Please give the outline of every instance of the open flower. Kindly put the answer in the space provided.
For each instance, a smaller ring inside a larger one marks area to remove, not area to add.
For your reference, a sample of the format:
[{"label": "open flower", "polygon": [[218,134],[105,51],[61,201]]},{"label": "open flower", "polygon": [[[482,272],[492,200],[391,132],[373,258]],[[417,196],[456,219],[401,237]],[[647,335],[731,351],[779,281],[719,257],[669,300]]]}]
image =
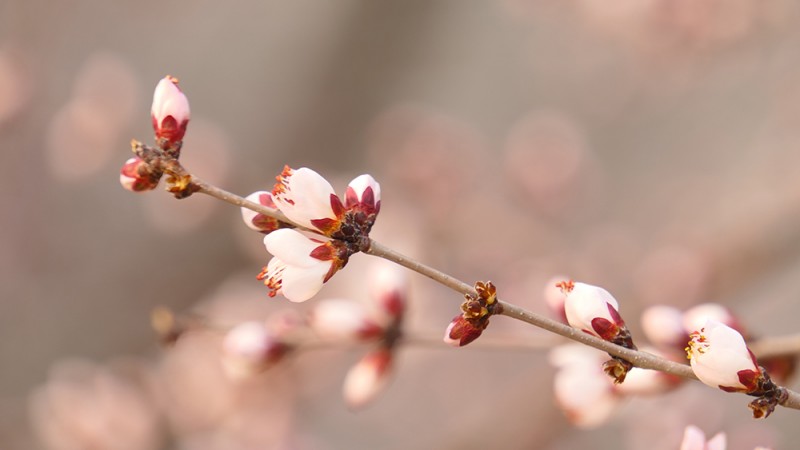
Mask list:
[{"label": "open flower", "polygon": [[153,127],[160,146],[168,148],[183,139],[190,117],[190,111],[188,99],[178,86],[178,79],[167,75],[157,84],[154,94],[151,112]]},{"label": "open flower", "polygon": [[727,441],[725,433],[721,432],[717,434],[712,438],[706,442],[705,432],[693,425],[688,425],[685,430],[683,439],[681,443],[680,450],[725,450],[727,446]]},{"label": "open flower", "polygon": [[742,336],[734,329],[710,318],[701,329],[692,333],[687,349],[687,354],[693,371],[702,382],[710,386],[719,388],[728,392],[741,392],[752,393],[759,389],[758,383],[762,373],[752,353],[748,348]]},{"label": "open flower", "polygon": [[274,296],[279,293],[294,302],[301,302],[313,297],[330,278],[347,263],[350,252],[341,241],[312,238],[292,229],[279,229],[265,236],[264,243],[267,249],[274,256],[258,276],[271,290],[269,295]]},{"label": "open flower", "polygon": [[271,193],[278,208],[291,220],[300,225],[317,230],[326,236],[350,242],[357,242],[368,234],[380,209],[380,185],[369,175],[362,175],[353,180],[348,187],[344,202],[337,196],[329,182],[316,172],[308,168],[292,169],[286,165]]}]

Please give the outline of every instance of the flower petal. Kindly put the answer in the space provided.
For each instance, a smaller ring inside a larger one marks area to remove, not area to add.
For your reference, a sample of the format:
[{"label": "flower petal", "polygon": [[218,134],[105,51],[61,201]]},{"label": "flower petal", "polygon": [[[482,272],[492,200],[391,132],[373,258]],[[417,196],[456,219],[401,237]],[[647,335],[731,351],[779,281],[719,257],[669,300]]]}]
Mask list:
[{"label": "flower petal", "polygon": [[278,229],[264,237],[264,243],[266,248],[271,254],[280,259],[290,266],[305,267],[314,266],[321,261],[310,256],[313,251],[324,243],[313,240],[307,236],[293,229]]},{"label": "flower petal", "polygon": [[277,206],[291,221],[310,228],[317,228],[313,225],[312,220],[329,219],[338,219],[332,208],[332,196],[336,197],[334,190],[328,181],[316,172],[307,168],[291,169],[287,167],[279,178],[278,182],[273,190],[273,198]]}]

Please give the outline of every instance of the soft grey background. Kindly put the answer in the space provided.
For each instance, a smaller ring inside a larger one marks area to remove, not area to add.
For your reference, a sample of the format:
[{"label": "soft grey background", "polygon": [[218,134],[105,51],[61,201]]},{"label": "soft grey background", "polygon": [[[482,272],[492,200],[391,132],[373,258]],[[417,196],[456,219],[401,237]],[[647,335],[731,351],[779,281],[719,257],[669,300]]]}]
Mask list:
[{"label": "soft grey background", "polygon": [[[184,152],[188,169],[240,195],[270,186],[284,164],[313,167],[340,189],[355,175],[370,172],[384,185],[384,203],[375,236],[466,280],[495,279],[503,297],[541,312],[544,280],[561,273],[606,287],[615,294],[636,334],[638,312],[647,305],[666,302],[683,308],[710,299],[733,307],[754,333],[780,335],[797,331],[800,197],[800,55],[800,11],[790,0],[680,1],[333,1],[5,1],[0,4],[0,335],[0,448],[41,448],[29,393],[56,377],[52,368],[74,359],[105,364],[127,355],[156,365],[162,358],[149,327],[149,310],[158,304],[186,310],[236,280],[254,304],[273,302],[252,278],[267,260],[257,237],[246,233],[234,208],[199,197],[176,202],[160,191],[134,196],[116,182],[131,139],[150,140],[149,106],[154,84],[167,73],[177,76],[190,99],[193,114]],[[684,424],[695,422],[709,433],[727,430],[732,450],[761,443],[787,449],[798,437],[796,412],[780,410],[765,423],[749,420],[745,400],[693,385],[659,399],[631,400],[607,426],[593,431],[575,431],[552,405],[551,374],[543,353],[432,348],[403,350],[392,387],[372,408],[354,415],[339,400],[339,382],[359,353],[297,358],[289,376],[298,391],[286,430],[261,442],[215,441],[169,422],[156,448],[539,448],[627,447],[676,448]],[[410,329],[438,336],[457,310],[459,298],[414,276]],[[331,282],[321,295],[345,295],[356,289],[360,259]],[[497,318],[488,334],[534,338],[540,334]],[[217,430],[212,420],[191,430]]]}]

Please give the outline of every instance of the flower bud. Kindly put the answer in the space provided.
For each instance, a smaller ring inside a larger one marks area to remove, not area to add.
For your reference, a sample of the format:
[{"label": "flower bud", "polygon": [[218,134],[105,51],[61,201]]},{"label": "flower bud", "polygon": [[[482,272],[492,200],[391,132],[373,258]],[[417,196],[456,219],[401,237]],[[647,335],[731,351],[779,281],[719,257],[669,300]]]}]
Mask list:
[{"label": "flower bud", "polygon": [[705,303],[694,306],[683,313],[683,322],[684,328],[690,332],[698,330],[704,326],[707,320],[711,319],[726,325],[734,329],[740,333],[745,334],[740,322],[728,308],[718,303]]},{"label": "flower bud", "polygon": [[402,319],[406,306],[408,294],[408,280],[405,272],[393,265],[383,264],[379,264],[372,270],[370,280],[370,294],[378,306],[378,312],[385,323],[395,322]]},{"label": "flower bud", "polygon": [[620,331],[625,328],[625,324],[618,312],[618,304],[616,300],[609,292],[602,288],[584,283],[574,283],[570,281],[559,283],[566,295],[565,306],[565,312],[569,325],[606,340],[611,341],[619,335]]},{"label": "flower bud", "polygon": [[[257,212],[247,208],[242,207],[241,210],[243,221],[249,228],[266,234],[275,230],[281,227],[281,222],[274,218]],[[246,199],[252,202],[261,204],[261,205],[276,211],[278,210],[272,199],[271,193],[266,191],[257,191],[247,196]]]},{"label": "flower bud", "polygon": [[120,183],[126,189],[133,192],[142,192],[152,190],[157,186],[162,173],[154,173],[146,162],[136,156],[127,160],[120,170]]},{"label": "flower bud", "polygon": [[641,319],[642,329],[647,338],[653,345],[664,348],[684,347],[688,337],[688,333],[684,327],[682,313],[676,308],[664,305],[656,305],[648,307],[642,314]]},{"label": "flower bud", "polygon": [[458,315],[450,323],[446,330],[444,338],[444,342],[455,347],[459,347],[467,345],[479,337],[482,333],[483,329],[476,326],[473,322],[466,319],[462,315]]},{"label": "flower bud", "polygon": [[343,397],[350,408],[355,409],[363,407],[377,396],[385,387],[389,379],[392,359],[392,354],[390,350],[385,348],[380,348],[367,354],[354,366],[350,369],[346,376],[343,387]]},{"label": "flower bud", "polygon": [[151,115],[153,126],[157,140],[162,148],[173,148],[177,142],[182,141],[190,118],[190,111],[188,99],[178,86],[178,79],[167,75],[157,84],[154,94]]}]

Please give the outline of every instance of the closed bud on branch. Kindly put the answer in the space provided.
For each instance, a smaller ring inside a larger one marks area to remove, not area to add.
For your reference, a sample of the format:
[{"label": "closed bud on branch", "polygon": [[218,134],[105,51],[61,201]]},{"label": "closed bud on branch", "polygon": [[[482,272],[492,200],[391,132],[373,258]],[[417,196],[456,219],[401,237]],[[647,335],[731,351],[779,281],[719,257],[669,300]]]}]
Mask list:
[{"label": "closed bud on branch", "polygon": [[143,192],[155,189],[163,173],[154,171],[145,161],[137,157],[132,157],[125,162],[120,171],[120,182],[124,189],[134,192]]},{"label": "closed bud on branch", "polygon": [[157,84],[154,94],[151,110],[152,123],[159,146],[165,149],[180,149],[179,143],[183,139],[190,117],[190,111],[188,99],[178,86],[178,80],[171,76],[166,76]]}]

